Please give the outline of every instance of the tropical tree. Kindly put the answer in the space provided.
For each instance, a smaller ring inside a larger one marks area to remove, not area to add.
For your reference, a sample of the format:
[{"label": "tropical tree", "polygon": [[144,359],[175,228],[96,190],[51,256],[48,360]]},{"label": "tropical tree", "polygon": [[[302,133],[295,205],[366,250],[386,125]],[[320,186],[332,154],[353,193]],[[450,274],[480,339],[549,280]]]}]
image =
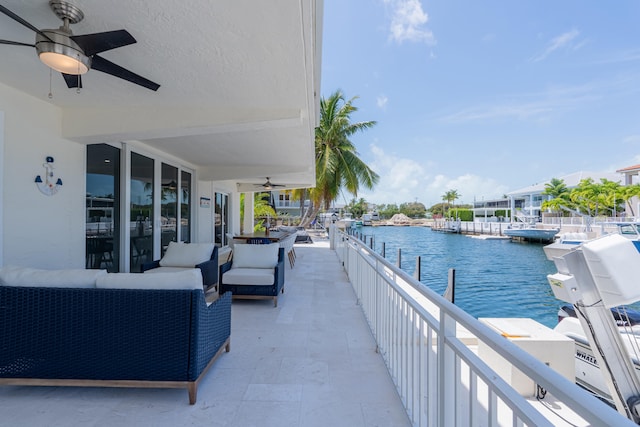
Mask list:
[{"label": "tropical tree", "polygon": [[[276,218],[277,214],[270,203],[270,193],[257,192],[253,194],[254,202],[254,218]],[[240,196],[240,225],[244,224],[244,209],[245,197],[253,193],[241,193]],[[254,231],[265,231],[265,226],[260,222],[254,226]]]},{"label": "tropical tree", "polygon": [[632,216],[636,216],[631,202],[634,197],[640,197],[640,184],[631,184],[633,185],[622,186],[619,193],[621,199],[626,202],[630,212]]},{"label": "tropical tree", "polygon": [[383,204],[379,206],[378,207],[378,211],[379,215],[383,218],[390,218],[394,215],[400,212],[399,208],[397,204]]},{"label": "tropical tree", "polygon": [[460,198],[460,196],[456,189],[452,189],[454,190],[449,190],[442,196],[442,200],[447,202],[447,214],[449,210],[449,205],[456,200]]},{"label": "tropical tree", "polygon": [[362,216],[368,209],[368,205],[365,199],[361,198],[357,200],[354,197],[351,202],[344,208],[354,216],[352,217],[358,218]]},{"label": "tropical tree", "polygon": [[349,139],[353,135],[374,126],[376,121],[351,122],[350,115],[358,109],[352,104],[356,97],[346,100],[339,89],[327,98],[322,98],[320,102],[320,123],[316,129],[315,136],[316,187],[309,191],[313,206],[309,216],[303,220],[302,226],[306,226],[317,215],[323,203],[325,209],[329,209],[332,202],[336,200],[341,191],[345,190],[356,197],[361,185],[368,189],[372,189],[379,180],[379,176],[360,159],[354,145]]},{"label": "tropical tree", "polygon": [[411,218],[423,218],[426,213],[426,207],[421,203],[416,201],[414,202],[402,203],[399,208],[400,212]]},{"label": "tropical tree", "polygon": [[561,211],[572,207],[572,203],[570,199],[570,191],[563,179],[552,178],[549,183],[545,184],[545,189],[542,193],[543,195],[547,195],[551,197],[550,199],[543,201],[542,206],[541,204],[542,209],[548,209],[555,212]]},{"label": "tropical tree", "polygon": [[576,206],[576,210],[585,213],[591,217],[599,215],[602,207],[605,210],[612,210],[613,206],[612,201],[612,195],[618,191],[620,184],[606,179],[601,179],[601,183],[595,183],[592,178],[587,178],[580,181],[577,187],[572,190],[570,194],[570,199]]},{"label": "tropical tree", "polygon": [[[272,205],[271,204],[271,196],[269,192],[259,192],[254,194],[254,217],[264,219],[270,218],[275,220],[277,214]],[[265,224],[261,221],[254,226],[254,231],[265,231]]]}]

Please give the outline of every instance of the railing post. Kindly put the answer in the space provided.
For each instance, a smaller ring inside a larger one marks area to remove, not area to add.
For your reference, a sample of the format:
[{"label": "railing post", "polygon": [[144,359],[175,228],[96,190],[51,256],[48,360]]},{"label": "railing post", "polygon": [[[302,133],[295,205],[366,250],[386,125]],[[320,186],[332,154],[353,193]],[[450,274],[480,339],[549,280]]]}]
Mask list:
[{"label": "railing post", "polygon": [[456,331],[456,321],[448,315],[445,310],[440,310],[440,329],[437,340],[438,350],[437,349],[438,372],[438,425],[444,426],[455,425],[455,415],[456,407],[455,402],[456,378],[456,355],[454,351],[447,343],[448,339],[455,337]]},{"label": "railing post", "polygon": [[381,256],[384,258],[386,258],[386,253],[385,242],[382,242],[382,249]]},{"label": "railing post", "polygon": [[397,267],[401,269],[401,248],[398,248],[397,255],[397,261],[396,263]]},{"label": "railing post", "polygon": [[372,235],[370,238],[370,245],[369,245],[372,250],[374,249],[374,239]]},{"label": "railing post", "polygon": [[417,256],[416,259],[416,265],[414,273],[414,278],[418,281],[422,280],[421,279],[421,256]]}]

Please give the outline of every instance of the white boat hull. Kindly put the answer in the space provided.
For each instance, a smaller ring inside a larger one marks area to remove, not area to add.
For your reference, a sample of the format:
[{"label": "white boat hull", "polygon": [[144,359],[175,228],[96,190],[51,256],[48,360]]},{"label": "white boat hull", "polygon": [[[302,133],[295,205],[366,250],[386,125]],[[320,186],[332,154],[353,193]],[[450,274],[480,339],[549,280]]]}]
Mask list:
[{"label": "white boat hull", "polygon": [[[574,340],[576,346],[575,359],[575,379],[577,384],[602,398],[607,401],[612,402],[611,396],[595,356],[586,338],[579,320],[573,317],[566,317],[553,329]],[[632,349],[637,347],[636,339],[640,343],[640,332],[637,325],[631,328],[621,328],[621,336],[630,354],[634,354]],[[638,360],[632,357],[637,376],[640,375],[640,364]]]},{"label": "white boat hull", "polygon": [[548,229],[526,228],[508,228],[503,230],[503,234],[510,237],[515,237],[532,240],[547,241],[552,241],[556,235],[560,231],[557,229]]}]

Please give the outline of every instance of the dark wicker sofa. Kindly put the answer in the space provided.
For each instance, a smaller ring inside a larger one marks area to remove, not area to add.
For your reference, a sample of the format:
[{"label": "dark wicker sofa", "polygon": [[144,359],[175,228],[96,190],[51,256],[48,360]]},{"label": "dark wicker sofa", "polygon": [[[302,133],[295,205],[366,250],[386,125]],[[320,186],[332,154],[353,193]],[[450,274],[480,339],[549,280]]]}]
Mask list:
[{"label": "dark wicker sofa", "polygon": [[202,290],[86,289],[0,286],[0,385],[26,385],[188,388],[190,405],[196,403],[198,382],[221,353],[230,349],[231,294],[227,293],[208,306]]}]

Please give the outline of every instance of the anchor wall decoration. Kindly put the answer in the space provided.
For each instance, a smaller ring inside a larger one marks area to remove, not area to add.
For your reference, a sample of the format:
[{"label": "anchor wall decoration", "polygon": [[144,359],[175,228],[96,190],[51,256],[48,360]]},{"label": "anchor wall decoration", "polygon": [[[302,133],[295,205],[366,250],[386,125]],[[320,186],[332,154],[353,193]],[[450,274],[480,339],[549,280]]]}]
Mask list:
[{"label": "anchor wall decoration", "polygon": [[62,185],[62,181],[59,177],[56,181],[53,173],[54,165],[53,167],[54,159],[50,156],[46,156],[46,162],[42,164],[45,169],[45,178],[44,183],[40,175],[35,178],[35,182],[41,192],[46,195],[49,196],[56,194],[59,190]]}]

